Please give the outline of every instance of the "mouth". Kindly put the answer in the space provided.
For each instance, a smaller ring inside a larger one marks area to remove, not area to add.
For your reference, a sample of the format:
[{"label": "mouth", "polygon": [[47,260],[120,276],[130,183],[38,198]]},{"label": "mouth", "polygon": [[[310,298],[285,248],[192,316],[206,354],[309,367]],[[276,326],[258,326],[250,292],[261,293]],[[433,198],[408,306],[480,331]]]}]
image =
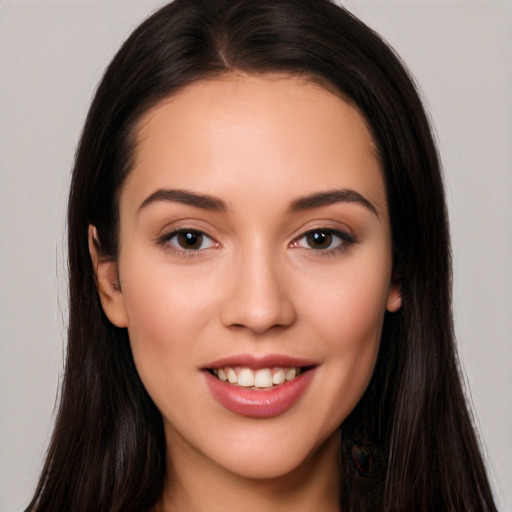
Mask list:
[{"label": "mouth", "polygon": [[257,418],[271,418],[284,413],[293,407],[307,391],[316,373],[319,363],[315,361],[279,354],[256,355],[252,354],[239,354],[226,357],[210,363],[201,369],[205,378],[205,382],[213,398],[225,408],[239,415]]},{"label": "mouth", "polygon": [[209,373],[221,381],[242,388],[257,390],[267,390],[279,387],[288,382],[292,382],[299,376],[313,368],[313,365],[305,366],[276,366],[254,369],[247,366],[231,366],[226,365],[214,368],[205,368]]},{"label": "mouth", "polygon": [[306,392],[315,375],[318,363],[281,356],[270,356],[257,357],[251,356],[240,356],[227,358],[211,364],[202,369],[206,384],[215,400],[225,408],[239,415],[257,418],[271,418],[284,413],[293,407]]}]

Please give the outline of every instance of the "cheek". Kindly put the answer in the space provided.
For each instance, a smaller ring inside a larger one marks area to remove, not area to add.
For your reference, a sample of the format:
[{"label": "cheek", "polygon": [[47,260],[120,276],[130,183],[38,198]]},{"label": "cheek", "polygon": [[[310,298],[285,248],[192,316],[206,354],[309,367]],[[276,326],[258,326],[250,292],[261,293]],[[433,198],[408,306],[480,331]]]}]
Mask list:
[{"label": "cheek", "polygon": [[322,293],[311,293],[307,308],[310,313],[312,323],[319,339],[323,345],[322,349],[330,363],[325,366],[325,380],[331,383],[329,400],[318,406],[326,417],[330,417],[333,411],[338,411],[332,419],[332,426],[341,424],[363,395],[371,379],[375,366],[379,349],[387,295],[388,283],[385,271],[377,272],[376,276],[366,272],[358,272],[354,270],[343,275],[322,287]]},{"label": "cheek", "polygon": [[341,351],[345,349],[355,350],[362,349],[367,345],[374,345],[379,342],[385,310],[389,283],[386,272],[377,270],[373,272],[363,272],[355,270],[344,271],[342,275],[331,277],[330,281],[325,283],[321,290],[309,294],[310,300],[307,307],[316,320],[319,328],[323,333],[323,338],[333,345],[339,347]]},{"label": "cheek", "polygon": [[123,268],[126,279],[122,279],[123,293],[129,322],[128,331],[133,354],[138,371],[144,383],[150,386],[152,382],[178,375],[191,366],[195,358],[200,359],[202,345],[198,343],[212,317],[215,306],[211,290],[215,288],[206,275],[197,275],[193,278],[184,271],[178,271],[170,265],[137,265],[137,259],[124,262]]}]

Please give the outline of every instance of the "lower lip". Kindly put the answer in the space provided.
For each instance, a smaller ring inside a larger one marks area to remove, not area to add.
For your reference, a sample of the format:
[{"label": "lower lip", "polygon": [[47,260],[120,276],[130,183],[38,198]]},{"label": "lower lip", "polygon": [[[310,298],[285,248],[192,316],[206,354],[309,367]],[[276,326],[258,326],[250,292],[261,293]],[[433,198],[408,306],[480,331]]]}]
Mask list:
[{"label": "lower lip", "polygon": [[240,415],[257,418],[270,418],[282,414],[292,407],[304,393],[312,379],[314,371],[314,367],[301,374],[291,381],[274,387],[260,390],[245,388],[222,381],[207,371],[204,371],[205,379],[211,393],[216,400],[227,409]]}]

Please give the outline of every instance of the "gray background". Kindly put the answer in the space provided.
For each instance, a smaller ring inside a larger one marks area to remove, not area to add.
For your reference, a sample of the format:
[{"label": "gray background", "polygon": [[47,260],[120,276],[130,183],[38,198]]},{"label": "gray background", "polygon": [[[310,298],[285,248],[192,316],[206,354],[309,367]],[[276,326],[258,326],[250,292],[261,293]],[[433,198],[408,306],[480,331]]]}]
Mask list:
[{"label": "gray background", "polygon": [[[61,376],[65,341],[66,291],[64,220],[69,175],[75,147],[91,96],[103,70],[123,40],[141,19],[163,2],[156,0],[0,0],[0,429],[0,511],[19,511],[26,505],[33,490],[50,435],[57,387]],[[512,366],[512,12],[511,0],[415,0],[403,1],[353,0],[344,3],[388,40],[408,64],[419,83],[435,125],[445,171],[453,237],[455,318],[461,362],[472,392],[468,391],[489,463],[491,477],[502,510],[512,511],[512,395],[510,381]]]}]

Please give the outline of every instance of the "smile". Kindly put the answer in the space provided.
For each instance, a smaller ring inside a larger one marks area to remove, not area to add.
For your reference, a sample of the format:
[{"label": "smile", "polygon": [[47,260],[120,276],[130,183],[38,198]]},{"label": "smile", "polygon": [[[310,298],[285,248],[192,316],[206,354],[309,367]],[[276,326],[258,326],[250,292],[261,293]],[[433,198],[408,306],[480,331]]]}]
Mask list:
[{"label": "smile", "polygon": [[301,372],[301,367],[284,367],[263,368],[255,370],[247,367],[233,367],[225,366],[225,367],[209,370],[212,374],[222,381],[245,388],[260,389],[266,389],[282,385],[286,382],[293,381]]},{"label": "smile", "polygon": [[283,414],[294,406],[306,392],[316,373],[318,362],[277,355],[258,356],[240,355],[222,359],[202,368],[206,385],[215,401],[228,410],[239,415],[257,418],[270,418]]}]

